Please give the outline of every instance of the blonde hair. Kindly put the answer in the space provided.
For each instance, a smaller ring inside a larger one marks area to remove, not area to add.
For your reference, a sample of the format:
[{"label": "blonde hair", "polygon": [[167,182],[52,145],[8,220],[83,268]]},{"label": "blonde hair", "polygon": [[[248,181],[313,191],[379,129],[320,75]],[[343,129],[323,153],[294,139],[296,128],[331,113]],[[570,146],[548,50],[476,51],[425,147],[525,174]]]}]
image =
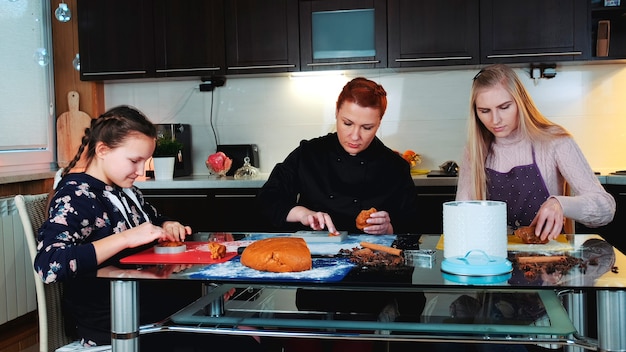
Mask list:
[{"label": "blonde hair", "polygon": [[529,139],[533,145],[550,140],[554,138],[570,136],[569,132],[563,127],[548,120],[538,109],[517,75],[510,67],[500,64],[495,64],[481,69],[473,80],[470,97],[470,114],[468,122],[467,152],[469,156],[469,171],[473,186],[470,195],[473,199],[486,200],[486,186],[487,178],[485,168],[486,161],[495,138],[493,134],[484,126],[478,117],[476,109],[476,99],[479,92],[483,89],[501,84],[513,98],[518,108],[518,128],[523,137]]}]

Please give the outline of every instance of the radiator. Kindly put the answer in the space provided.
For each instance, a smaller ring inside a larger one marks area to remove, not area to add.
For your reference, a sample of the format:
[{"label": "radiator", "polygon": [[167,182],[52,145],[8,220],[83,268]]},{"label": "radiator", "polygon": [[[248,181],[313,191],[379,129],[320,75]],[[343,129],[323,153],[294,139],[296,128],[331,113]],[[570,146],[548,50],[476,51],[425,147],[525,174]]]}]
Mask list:
[{"label": "radiator", "polygon": [[13,198],[0,198],[0,324],[3,324],[25,314],[36,310],[37,306],[33,272],[33,267],[28,250],[21,221],[16,207]]}]

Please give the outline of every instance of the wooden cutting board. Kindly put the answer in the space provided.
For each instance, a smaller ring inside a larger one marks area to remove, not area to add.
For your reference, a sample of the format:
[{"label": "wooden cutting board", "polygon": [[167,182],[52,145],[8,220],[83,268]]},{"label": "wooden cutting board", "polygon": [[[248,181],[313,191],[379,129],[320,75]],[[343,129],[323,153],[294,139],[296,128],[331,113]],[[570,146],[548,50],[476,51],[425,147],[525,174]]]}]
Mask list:
[{"label": "wooden cutting board", "polygon": [[[60,167],[66,167],[74,157],[79,147],[86,128],[90,127],[92,118],[86,113],[79,110],[79,93],[71,90],[68,94],[68,101],[69,111],[61,114],[57,119],[57,153],[58,163]],[[84,151],[83,156],[80,161],[76,164],[76,168],[84,168],[85,164]]]},{"label": "wooden cutting board", "polygon": [[[565,235],[561,234],[555,240],[551,240],[545,244],[526,244],[522,242],[522,240],[513,235],[507,235],[507,250],[510,251],[533,252],[536,251],[562,251],[573,250],[574,248],[569,242]],[[441,235],[437,245],[436,249],[440,250],[444,250],[444,235]]]}]

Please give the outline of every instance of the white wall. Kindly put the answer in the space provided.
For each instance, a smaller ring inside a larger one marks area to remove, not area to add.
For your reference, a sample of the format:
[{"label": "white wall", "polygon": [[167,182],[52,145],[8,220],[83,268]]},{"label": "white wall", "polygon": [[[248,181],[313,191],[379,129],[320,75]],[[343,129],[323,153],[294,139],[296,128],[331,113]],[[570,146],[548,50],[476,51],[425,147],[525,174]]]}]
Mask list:
[{"label": "white wall", "polygon": [[[282,161],[300,140],[312,138],[334,130],[334,104],[342,86],[351,78],[362,75],[381,83],[388,92],[389,106],[377,135],[390,147],[400,151],[412,149],[423,156],[422,168],[435,169],[446,160],[459,160],[464,143],[471,81],[478,67],[407,72],[393,72],[389,70],[372,70],[335,75],[296,77],[285,75],[275,77],[250,76],[227,77],[226,85],[211,92],[199,92],[199,80],[111,82],[105,84],[106,108],[122,104],[132,105],[142,110],[155,123],[190,123],[192,127],[194,174],[208,174],[204,162],[207,156],[215,151],[214,127],[220,144],[257,144],[259,148],[261,172],[270,172],[275,163]],[[570,130],[588,159],[593,169],[604,173],[626,169],[626,64],[591,65],[559,65],[556,78],[533,81],[529,76],[527,67],[515,68],[540,109],[549,118]]]}]

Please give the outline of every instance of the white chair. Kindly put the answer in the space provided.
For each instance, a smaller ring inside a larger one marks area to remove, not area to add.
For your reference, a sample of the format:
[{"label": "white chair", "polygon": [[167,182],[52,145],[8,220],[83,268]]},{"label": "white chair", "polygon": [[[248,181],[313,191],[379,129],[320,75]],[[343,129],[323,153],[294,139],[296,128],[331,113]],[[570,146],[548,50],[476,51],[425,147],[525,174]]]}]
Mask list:
[{"label": "white chair", "polygon": [[[43,352],[80,350],[85,351],[110,351],[111,346],[101,346],[90,348],[82,348],[75,340],[72,344],[71,338],[66,335],[61,305],[62,299],[63,287],[61,283],[44,284],[33,268],[37,301],[39,332],[39,351]],[[47,210],[48,194],[40,194],[36,195],[15,195],[15,201],[23,226],[30,257],[33,262],[37,252],[37,246],[36,233],[38,229],[48,217]]]}]

